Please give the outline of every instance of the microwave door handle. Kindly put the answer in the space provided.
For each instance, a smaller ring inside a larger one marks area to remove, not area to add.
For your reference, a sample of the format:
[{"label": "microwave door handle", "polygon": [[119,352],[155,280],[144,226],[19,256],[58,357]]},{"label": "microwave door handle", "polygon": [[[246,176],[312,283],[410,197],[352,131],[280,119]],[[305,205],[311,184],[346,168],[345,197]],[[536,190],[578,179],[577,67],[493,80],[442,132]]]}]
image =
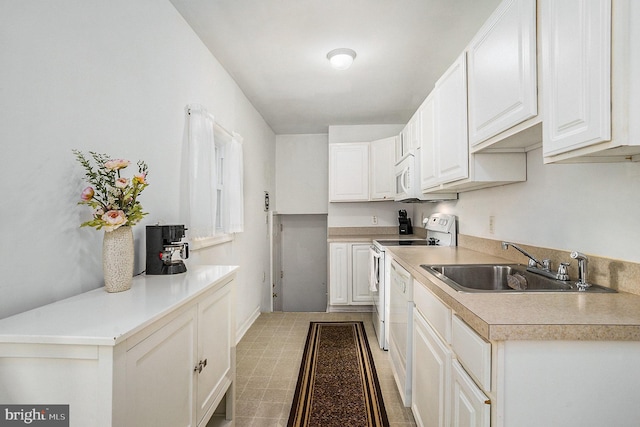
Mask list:
[{"label": "microwave door handle", "polygon": [[400,183],[403,191],[406,194],[408,194],[408,189],[406,185],[406,182],[408,170],[410,168],[406,168],[402,171]]}]

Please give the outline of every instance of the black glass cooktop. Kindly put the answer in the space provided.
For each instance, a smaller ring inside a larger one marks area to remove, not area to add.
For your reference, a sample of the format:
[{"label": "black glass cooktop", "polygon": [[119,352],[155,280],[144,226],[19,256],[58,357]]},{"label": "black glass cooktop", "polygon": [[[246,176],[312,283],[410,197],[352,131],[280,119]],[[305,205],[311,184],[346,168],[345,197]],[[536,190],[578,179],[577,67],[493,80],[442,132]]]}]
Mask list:
[{"label": "black glass cooktop", "polygon": [[437,241],[421,239],[419,240],[410,240],[377,240],[378,243],[383,246],[434,246],[438,244]]}]

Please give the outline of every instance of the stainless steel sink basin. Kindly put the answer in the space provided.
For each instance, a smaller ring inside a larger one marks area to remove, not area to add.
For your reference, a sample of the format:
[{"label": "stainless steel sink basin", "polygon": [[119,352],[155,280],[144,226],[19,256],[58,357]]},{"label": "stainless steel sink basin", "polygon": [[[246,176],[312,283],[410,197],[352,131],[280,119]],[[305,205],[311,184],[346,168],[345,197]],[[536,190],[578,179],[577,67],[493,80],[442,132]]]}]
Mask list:
[{"label": "stainless steel sink basin", "polygon": [[[481,292],[584,292],[595,293],[618,292],[612,289],[597,285],[592,285],[584,291],[580,291],[573,281],[563,281],[550,278],[528,271],[526,266],[518,264],[505,264],[499,265],[485,264],[477,265],[421,265],[421,267],[457,291],[474,293]],[[514,277],[518,278],[520,285],[514,289]],[[510,281],[508,275],[513,276]]]}]

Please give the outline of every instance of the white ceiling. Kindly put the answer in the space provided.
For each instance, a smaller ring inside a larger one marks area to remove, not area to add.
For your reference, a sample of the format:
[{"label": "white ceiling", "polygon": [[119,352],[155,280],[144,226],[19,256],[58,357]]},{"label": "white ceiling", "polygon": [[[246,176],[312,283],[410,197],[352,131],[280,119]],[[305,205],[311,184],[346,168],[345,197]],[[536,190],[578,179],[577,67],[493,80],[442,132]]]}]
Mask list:
[{"label": "white ceiling", "polygon": [[[498,4],[500,0],[170,0],[244,92],[276,134],[326,133],[328,125],[379,124],[406,123],[434,86],[435,82],[460,53]],[[358,53],[352,68],[345,71],[332,70],[326,58],[327,51],[341,47],[349,47]]]}]

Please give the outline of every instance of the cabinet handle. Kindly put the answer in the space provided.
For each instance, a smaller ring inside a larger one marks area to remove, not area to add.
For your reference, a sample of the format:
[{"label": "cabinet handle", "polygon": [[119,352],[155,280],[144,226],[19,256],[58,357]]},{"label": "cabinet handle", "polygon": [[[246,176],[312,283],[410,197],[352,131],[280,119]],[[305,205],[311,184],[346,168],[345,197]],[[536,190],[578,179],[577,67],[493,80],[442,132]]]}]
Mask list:
[{"label": "cabinet handle", "polygon": [[207,363],[207,359],[204,359],[204,361],[199,361],[197,365],[194,368],[194,372],[196,372],[201,373],[204,367],[206,367]]}]

